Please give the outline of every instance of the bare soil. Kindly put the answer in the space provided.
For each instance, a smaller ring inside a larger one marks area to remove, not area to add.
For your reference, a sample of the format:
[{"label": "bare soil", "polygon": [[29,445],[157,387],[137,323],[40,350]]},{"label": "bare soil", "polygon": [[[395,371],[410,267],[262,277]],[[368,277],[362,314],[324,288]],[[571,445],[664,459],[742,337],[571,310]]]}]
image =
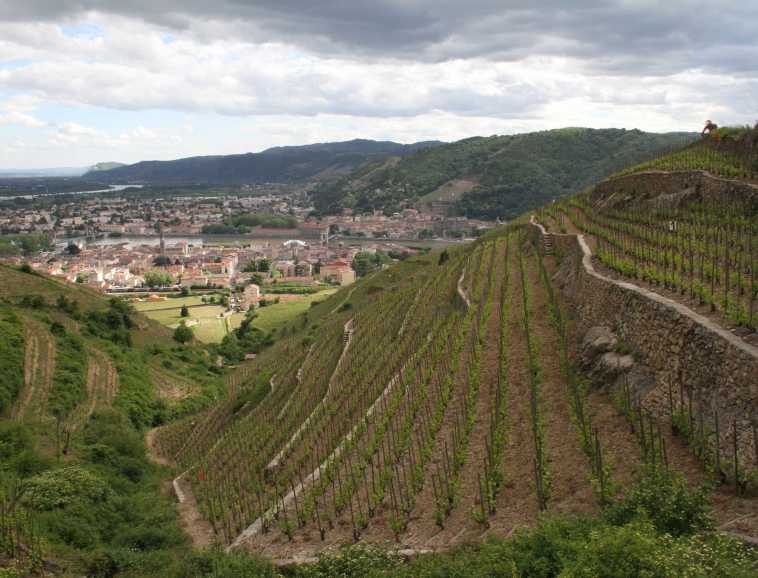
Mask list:
[{"label": "bare soil", "polygon": [[[180,478],[177,482],[184,497],[184,501],[177,504],[177,509],[180,525],[190,538],[194,547],[198,549],[206,548],[216,543],[215,533],[211,524],[201,516],[191,485],[186,479]],[[155,436],[160,428],[153,428],[146,433],[145,440],[148,458],[155,463],[167,467],[172,467],[175,465],[159,453],[155,445]]]}]

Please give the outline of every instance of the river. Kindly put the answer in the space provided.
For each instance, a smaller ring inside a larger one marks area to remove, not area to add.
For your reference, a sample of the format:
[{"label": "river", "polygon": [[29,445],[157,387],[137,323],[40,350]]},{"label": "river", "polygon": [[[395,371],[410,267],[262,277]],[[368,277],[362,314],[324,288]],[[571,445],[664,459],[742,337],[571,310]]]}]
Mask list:
[{"label": "river", "polygon": [[[269,243],[273,245],[279,245],[286,241],[287,237],[262,237],[239,235],[185,235],[183,236],[165,236],[165,242],[167,247],[184,242],[194,246],[217,245],[259,245]],[[428,247],[432,249],[442,248],[449,245],[461,243],[461,240],[433,239],[416,240],[410,239],[382,239],[350,238],[330,240],[330,246],[335,247],[341,242],[345,245],[392,244],[408,247]],[[119,237],[105,237],[86,241],[88,246],[102,246],[122,244],[126,244],[129,249],[142,245],[157,246],[160,241],[160,237],[156,235],[124,235]],[[61,250],[72,241],[85,240],[80,238],[59,238],[56,244]],[[303,239],[307,242],[317,244],[318,239]]]},{"label": "river", "polygon": [[105,189],[86,191],[58,192],[51,192],[28,195],[13,195],[0,197],[0,201],[10,200],[20,198],[29,199],[62,195],[80,195],[117,192],[129,188],[142,188],[144,185],[109,185],[109,189]]}]

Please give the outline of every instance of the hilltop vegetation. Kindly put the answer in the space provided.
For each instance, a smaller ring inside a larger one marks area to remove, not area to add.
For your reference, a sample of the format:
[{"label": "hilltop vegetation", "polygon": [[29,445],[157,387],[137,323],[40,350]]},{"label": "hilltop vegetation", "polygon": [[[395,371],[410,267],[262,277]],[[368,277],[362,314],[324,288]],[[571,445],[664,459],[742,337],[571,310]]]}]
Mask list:
[{"label": "hilltop vegetation", "polygon": [[721,127],[706,137],[678,150],[657,157],[641,164],[629,167],[620,172],[620,176],[653,170],[674,171],[703,170],[717,176],[735,179],[754,180],[758,179],[758,124],[754,127]]},{"label": "hilltop vegetation", "polygon": [[405,207],[450,197],[434,193],[449,184],[466,183],[453,194],[452,209],[455,213],[477,218],[492,219],[498,218],[510,219],[554,199],[577,191],[629,165],[648,159],[661,149],[691,140],[693,135],[685,133],[654,134],[635,130],[570,128],[508,136],[476,137],[420,151],[394,163],[369,164],[335,183],[324,183],[313,192],[316,209],[323,213],[336,213],[347,207],[360,211],[379,209],[391,213]]}]

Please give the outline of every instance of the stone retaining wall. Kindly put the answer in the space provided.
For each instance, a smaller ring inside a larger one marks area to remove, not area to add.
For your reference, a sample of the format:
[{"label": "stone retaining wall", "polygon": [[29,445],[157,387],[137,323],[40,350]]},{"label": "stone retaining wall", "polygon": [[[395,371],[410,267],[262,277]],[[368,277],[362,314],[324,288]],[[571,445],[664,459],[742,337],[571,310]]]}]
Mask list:
[{"label": "stone retaining wall", "polygon": [[675,171],[671,172],[652,171],[633,174],[606,180],[594,187],[588,196],[590,204],[597,207],[617,208],[622,209],[629,205],[646,205],[676,207],[693,203],[708,203],[715,199],[727,203],[739,203],[750,214],[758,213],[758,187],[746,182],[716,177],[704,171]]},{"label": "stone retaining wall", "polygon": [[[645,392],[644,405],[656,413],[668,414],[669,387],[678,401],[681,387],[687,397],[692,396],[696,410],[702,405],[706,418],[712,420],[714,410],[718,410],[721,433],[720,444],[726,455],[731,455],[733,444],[732,426],[736,420],[738,428],[738,443],[743,461],[757,468],[752,425],[758,416],[758,349],[681,304],[632,284],[610,279],[597,272],[592,264],[591,253],[582,236],[553,234],[554,252],[562,264],[555,280],[565,300],[573,305],[580,337],[592,326],[608,326],[654,376],[656,384],[652,391]],[[533,223],[530,237],[534,240],[540,239],[545,230]]]}]

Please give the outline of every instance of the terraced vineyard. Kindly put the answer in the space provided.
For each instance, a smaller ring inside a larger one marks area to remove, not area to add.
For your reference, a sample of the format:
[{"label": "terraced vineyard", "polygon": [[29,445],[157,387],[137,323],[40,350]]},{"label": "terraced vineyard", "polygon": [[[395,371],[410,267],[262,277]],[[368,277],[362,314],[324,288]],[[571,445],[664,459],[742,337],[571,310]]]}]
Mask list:
[{"label": "terraced vineyard", "polygon": [[516,527],[533,525],[541,512],[589,512],[612,500],[621,486],[636,476],[642,463],[654,468],[701,467],[682,442],[667,438],[627,406],[614,407],[612,393],[591,392],[576,368],[572,323],[553,286],[554,257],[543,257],[528,241],[524,226],[499,231],[466,248],[409,261],[373,277],[315,307],[298,332],[263,353],[235,378],[229,399],[204,413],[159,430],[155,439],[162,454],[177,464],[183,490],[192,493],[214,539],[230,548],[245,548],[276,557],[313,553],[328,545],[348,542],[393,543],[417,550],[447,547],[490,533],[506,536]]},{"label": "terraced vineyard", "polygon": [[618,175],[626,175],[648,171],[683,171],[702,170],[718,176],[733,179],[754,180],[758,178],[758,155],[754,147],[756,129],[743,128],[723,129],[706,138],[684,147],[680,147],[669,153],[663,152],[653,159],[621,171]]},{"label": "terraced vineyard", "polygon": [[579,196],[551,208],[552,217],[557,220],[566,219],[594,241],[596,255],[600,262],[620,275],[670,291],[709,308],[732,324],[752,329],[758,329],[758,193],[730,202],[720,198],[681,207],[638,205],[622,209],[594,206],[588,197]]}]

